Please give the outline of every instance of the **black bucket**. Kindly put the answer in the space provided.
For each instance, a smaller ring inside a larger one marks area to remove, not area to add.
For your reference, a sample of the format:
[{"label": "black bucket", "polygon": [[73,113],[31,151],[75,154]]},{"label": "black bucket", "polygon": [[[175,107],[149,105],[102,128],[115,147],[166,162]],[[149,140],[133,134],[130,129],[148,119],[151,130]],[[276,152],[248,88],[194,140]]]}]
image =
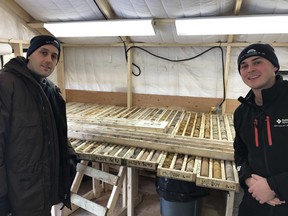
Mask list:
[{"label": "black bucket", "polygon": [[160,197],[160,208],[161,216],[200,216],[200,212],[201,208],[200,203],[201,203],[201,199],[185,202],[180,202],[168,201],[166,200],[162,197]]}]

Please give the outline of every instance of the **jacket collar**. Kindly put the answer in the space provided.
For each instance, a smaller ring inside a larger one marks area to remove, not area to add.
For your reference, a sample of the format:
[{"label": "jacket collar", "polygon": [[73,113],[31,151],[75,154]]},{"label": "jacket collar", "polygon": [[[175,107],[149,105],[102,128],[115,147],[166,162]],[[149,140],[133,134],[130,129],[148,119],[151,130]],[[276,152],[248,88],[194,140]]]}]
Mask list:
[{"label": "jacket collar", "polygon": [[31,70],[27,67],[27,59],[21,56],[18,56],[12,59],[4,65],[4,70],[7,69],[6,71],[9,72],[11,72],[17,75],[18,76],[23,76],[27,78],[33,82],[39,83],[38,82],[40,81],[35,77],[37,76],[33,76],[33,74]]},{"label": "jacket collar", "polygon": [[[276,78],[276,81],[274,85],[271,88],[262,90],[263,106],[264,107],[266,107],[273,103],[279,95],[279,92],[281,92],[282,85],[283,81],[283,77],[280,75],[276,75],[275,80]],[[243,104],[247,104],[251,106],[258,107],[255,103],[255,96],[252,90],[250,90],[246,96],[244,97],[246,98],[240,97],[238,98],[238,102],[239,101]]]}]

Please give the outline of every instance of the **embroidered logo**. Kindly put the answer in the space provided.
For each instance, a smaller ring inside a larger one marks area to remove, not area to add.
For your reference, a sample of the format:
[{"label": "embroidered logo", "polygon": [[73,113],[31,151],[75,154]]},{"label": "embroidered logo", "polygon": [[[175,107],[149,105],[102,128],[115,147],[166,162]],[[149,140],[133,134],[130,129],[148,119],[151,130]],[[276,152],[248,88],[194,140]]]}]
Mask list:
[{"label": "embroidered logo", "polygon": [[256,51],[255,49],[251,49],[247,51],[247,55],[249,53],[257,52]]},{"label": "embroidered logo", "polygon": [[276,122],[274,125],[274,127],[288,127],[288,119],[286,118],[280,119],[282,118],[278,118],[275,122]]}]

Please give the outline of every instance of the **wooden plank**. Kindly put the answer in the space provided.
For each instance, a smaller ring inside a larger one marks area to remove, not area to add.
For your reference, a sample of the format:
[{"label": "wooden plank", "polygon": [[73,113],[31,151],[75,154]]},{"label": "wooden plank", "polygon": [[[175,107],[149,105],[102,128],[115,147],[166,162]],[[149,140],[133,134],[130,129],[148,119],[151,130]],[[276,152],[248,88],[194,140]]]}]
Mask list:
[{"label": "wooden plank", "polygon": [[[175,164],[177,156],[177,154],[174,154],[170,164],[168,163],[170,162],[166,161],[171,159],[168,159],[168,152],[164,153],[161,159],[157,168],[157,175],[160,176],[175,179],[193,182],[195,182],[196,174],[196,172],[191,172],[184,170],[186,168],[186,164],[183,164],[182,165],[182,169],[179,170],[175,169]],[[187,161],[188,160],[183,160],[183,163],[185,162],[186,163]],[[186,157],[187,159],[187,155],[183,157],[185,158]],[[195,171],[197,170],[195,169],[194,169]]]},{"label": "wooden plank", "polygon": [[109,199],[107,205],[108,210],[109,208],[109,214],[107,215],[112,215],[113,212],[117,203],[118,198],[121,191],[123,182],[126,175],[126,172],[127,168],[122,166],[119,169],[119,171],[117,177],[119,180],[116,185],[114,185]]},{"label": "wooden plank", "polygon": [[121,137],[114,137],[109,135],[99,134],[85,133],[77,131],[69,131],[69,137],[80,139],[102,141],[108,143],[112,143],[124,145],[129,146],[135,146],[133,147],[142,146],[151,149],[180,153],[186,154],[185,153],[193,155],[211,158],[230,160],[234,160],[233,151],[228,149],[208,147],[203,146],[203,143],[197,146],[192,144],[191,145],[187,145],[175,142],[165,143],[160,143],[154,140],[140,140],[139,138],[133,139],[129,139]]},{"label": "wooden plank", "polygon": [[108,209],[100,205],[82,197],[74,193],[71,193],[71,202],[76,205],[96,215],[103,216],[105,216]]},{"label": "wooden plank", "polygon": [[[201,176],[201,165],[198,165],[197,167],[196,184],[198,186],[211,188],[228,191],[234,191],[238,192],[240,188],[239,182],[236,177],[234,182],[226,179],[226,178],[217,179],[219,178],[213,178],[212,169],[213,171],[213,159],[209,159],[209,177],[203,176]],[[221,176],[225,176],[225,174],[221,173]],[[202,158],[198,160],[202,161],[204,159]],[[225,172],[224,169],[221,169],[222,172]],[[226,163],[222,163],[223,166]]]},{"label": "wooden plank", "polygon": [[[125,165],[129,166],[130,167],[134,167],[141,168],[149,170],[156,170],[156,169],[161,158],[161,156],[158,156],[156,160],[153,161],[153,157],[156,153],[156,151],[154,150],[146,150],[151,152],[150,153],[146,160],[142,160],[141,161],[140,156],[144,155],[143,154],[139,154],[136,159],[133,159],[131,153],[130,155],[126,155],[124,159],[125,159]],[[144,153],[145,149],[144,148],[142,152]]]},{"label": "wooden plank", "polygon": [[100,170],[97,170],[79,163],[77,165],[77,172],[79,172],[91,177],[102,181],[110,184],[115,185],[117,183],[118,179],[118,177],[114,175],[104,172]]},{"label": "wooden plank", "polygon": [[[72,203],[72,210],[71,210],[66,207],[63,208],[61,212],[61,216],[66,216],[70,215],[74,212],[79,209],[79,206],[76,205]],[[94,190],[90,190],[90,191],[83,195],[81,196],[84,198],[88,200],[92,200],[94,198],[93,191]]]},{"label": "wooden plank", "polygon": [[[234,156],[233,154],[234,150],[232,145],[230,141],[225,141],[213,140],[179,136],[172,136],[168,134],[149,134],[139,131],[133,132],[126,130],[106,128],[96,126],[92,127],[88,124],[76,124],[69,122],[69,128],[73,128],[73,130],[69,130],[69,137],[74,138],[86,140],[91,140],[102,141],[102,142],[119,144],[131,146],[140,146],[151,149],[171,151],[175,151],[179,153],[188,153],[194,155],[202,154],[199,156],[230,160],[234,160]],[[188,152],[182,151],[190,148],[192,148],[197,152],[191,152],[191,150]],[[164,149],[163,145],[168,148]]]},{"label": "wooden plank", "polygon": [[128,119],[135,119],[135,120],[140,118],[140,117],[145,110],[147,108],[139,107],[138,107],[137,111],[130,116],[129,117]]},{"label": "wooden plank", "polygon": [[68,116],[67,119],[68,122],[84,123],[88,123],[92,125],[105,126],[110,127],[114,127],[133,130],[138,131],[138,130],[152,132],[159,132],[166,133],[166,132],[168,128],[168,122],[166,121],[161,121],[139,120],[130,119],[118,118],[113,118],[105,117],[107,118],[100,117],[94,118],[90,117]]},{"label": "wooden plank", "polygon": [[231,216],[233,215],[234,203],[235,192],[233,191],[229,191],[227,195],[226,196],[226,207],[225,216]]},{"label": "wooden plank", "polygon": [[118,116],[118,118],[125,118],[130,119],[128,118],[140,109],[139,107],[131,107],[129,110],[128,108],[126,112],[121,114],[121,115]]},{"label": "wooden plank", "polygon": [[185,116],[185,115],[184,111],[180,116],[179,119],[175,119],[176,123],[171,133],[172,135],[176,135],[178,130],[179,130],[180,127],[183,120]]},{"label": "wooden plank", "polygon": [[[209,113],[211,107],[215,107],[215,104],[220,104],[222,100],[221,98],[209,98],[197,97],[175,96],[159,95],[143,94],[139,94],[133,93],[133,106],[140,107],[162,107],[171,108],[171,101],[173,101],[174,108],[180,109],[179,108],[191,111],[200,112],[204,112]],[[67,102],[73,102],[90,103],[112,105],[127,106],[127,94],[124,92],[102,92],[82,90],[78,90],[66,89],[66,96]],[[226,99],[226,113],[234,113],[235,110],[240,103],[235,99]]]},{"label": "wooden plank", "polygon": [[96,125],[92,125],[88,123],[80,123],[68,121],[69,131],[75,131],[94,134],[105,134],[117,137],[130,138],[132,139],[135,138],[142,140],[155,140],[159,142],[169,142],[182,143],[185,145],[194,144],[205,145],[210,147],[221,148],[230,150],[234,150],[232,145],[234,141],[224,141],[218,140],[193,137],[183,136],[161,133],[148,133],[144,131],[137,131],[119,128],[107,127],[103,127]]},{"label": "wooden plank", "polygon": [[[72,184],[71,188],[71,192],[77,193],[80,187],[80,185],[82,181],[84,174],[82,173],[77,172]],[[87,165],[88,163],[88,161],[83,161],[83,159],[80,163],[84,165]],[[79,164],[78,162],[77,166]]]}]

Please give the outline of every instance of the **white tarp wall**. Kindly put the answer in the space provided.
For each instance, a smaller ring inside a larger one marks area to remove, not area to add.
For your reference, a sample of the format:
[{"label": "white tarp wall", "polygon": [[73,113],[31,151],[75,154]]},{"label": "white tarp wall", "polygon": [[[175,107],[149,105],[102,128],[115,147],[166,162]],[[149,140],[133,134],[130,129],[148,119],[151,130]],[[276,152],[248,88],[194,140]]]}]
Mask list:
[{"label": "white tarp wall", "polygon": [[0,38],[3,38],[19,40],[30,40],[35,34],[28,28],[24,25],[22,20],[17,17],[12,15],[13,14],[7,7],[6,8],[0,0]]},{"label": "white tarp wall", "polygon": [[[139,49],[134,49],[133,62],[139,66],[141,70],[141,76],[133,76],[133,92],[137,93],[202,97],[215,98],[223,98],[223,82],[222,59],[220,49],[215,48],[195,59],[183,62],[171,62],[157,58]],[[97,91],[124,92],[127,90],[127,67],[125,58],[124,49],[119,47],[105,48],[94,47],[88,48],[75,48],[67,47],[65,50],[65,64],[66,88]],[[227,86],[227,93],[226,98],[237,99],[240,95],[245,96],[249,89],[242,81],[237,69],[237,58],[242,48],[232,48],[231,64]],[[156,48],[150,47],[146,49],[155,54],[170,59],[181,59],[190,58],[199,54],[208,49],[210,47],[160,47]],[[286,57],[288,54],[287,48],[276,47],[275,50],[279,57],[281,68],[288,68],[288,60]],[[226,49],[223,47],[224,61],[226,56]],[[139,71],[133,66],[134,73],[138,74]]]},{"label": "white tarp wall", "polygon": [[[221,54],[220,49],[216,48],[195,59],[188,61],[176,63],[157,58],[141,50],[137,49],[133,49],[133,62],[139,66],[141,70],[141,76],[133,76],[133,92],[147,94],[173,95],[199,97],[218,98],[223,98],[223,84]],[[109,47],[105,48],[93,47],[68,47],[64,48],[65,78],[66,89],[72,89],[113,92],[126,92],[127,88],[127,66],[123,47]],[[29,40],[34,36],[34,32],[29,30],[18,17],[12,16],[8,9],[0,2],[0,38],[19,40]],[[227,86],[227,98],[235,99],[246,94],[249,89],[243,83],[238,73],[236,63],[238,54],[243,48],[232,48],[231,64]],[[177,59],[190,58],[199,54],[211,47],[146,47],[144,48],[155,54],[170,59]],[[288,69],[288,48],[275,47],[282,69]],[[57,82],[56,75],[57,71],[49,78]],[[133,70],[137,75],[139,71],[133,66]],[[226,56],[226,50],[223,46],[224,56],[224,61]]]},{"label": "white tarp wall", "polygon": [[[133,62],[139,66],[141,70],[140,76],[132,76],[133,92],[145,94],[173,95],[198,97],[219,98],[223,98],[223,74],[221,54],[220,49],[215,48],[195,59],[183,62],[171,62],[157,58],[139,49],[134,49]],[[127,69],[124,48],[115,47],[103,48],[96,47],[84,48],[76,48],[66,47],[64,57],[65,65],[66,89],[72,89],[115,92],[125,92],[127,89]],[[226,91],[226,98],[231,99],[237,99],[240,95],[245,96],[249,89],[242,81],[237,68],[237,57],[243,48],[233,47],[231,54],[231,63]],[[170,59],[183,59],[190,58],[199,54],[211,47],[148,47],[149,52]],[[282,69],[288,69],[288,60],[286,57],[288,54],[288,48],[276,47],[275,48]],[[133,67],[134,73],[139,74],[137,68]],[[226,50],[224,46],[223,51],[225,62]]]}]

